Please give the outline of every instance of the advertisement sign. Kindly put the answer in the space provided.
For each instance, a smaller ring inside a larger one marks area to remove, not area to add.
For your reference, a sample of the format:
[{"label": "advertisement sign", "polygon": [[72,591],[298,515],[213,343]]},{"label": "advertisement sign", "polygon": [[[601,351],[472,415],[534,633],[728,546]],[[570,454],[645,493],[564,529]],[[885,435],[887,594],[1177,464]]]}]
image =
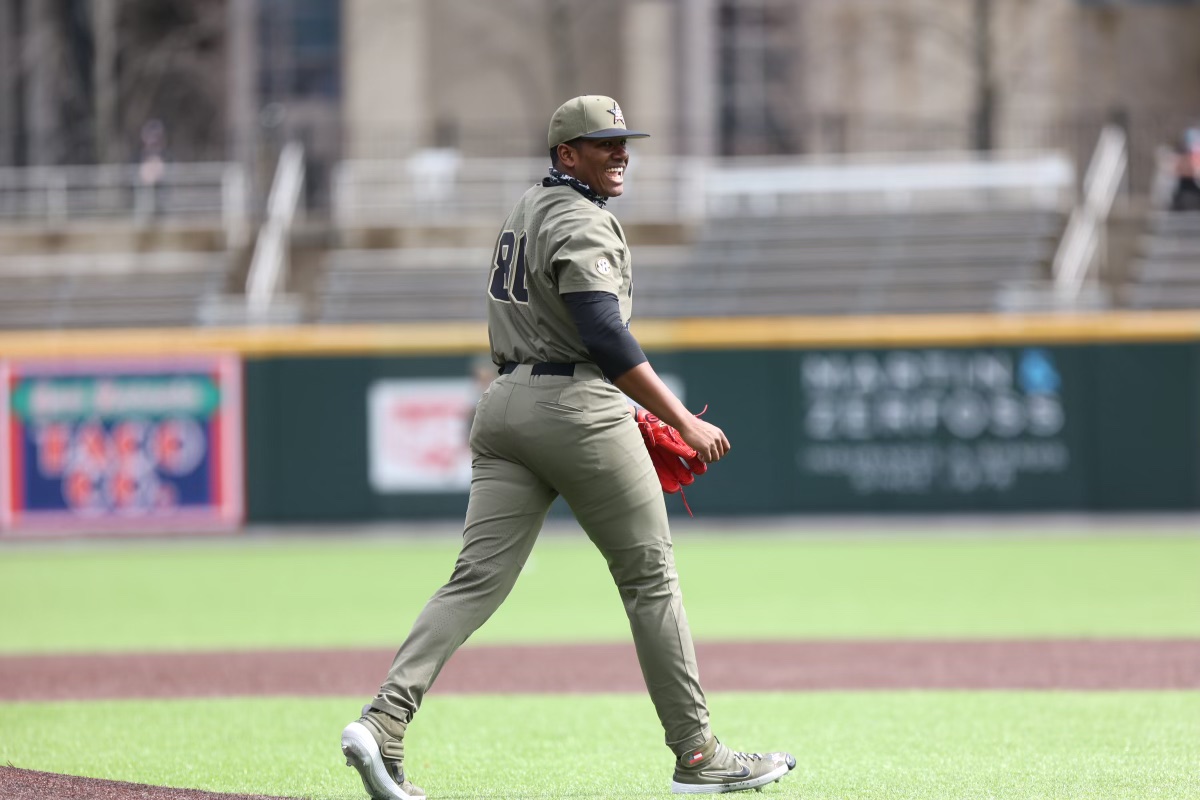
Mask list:
[{"label": "advertisement sign", "polygon": [[1073,499],[1082,489],[1082,465],[1075,464],[1069,434],[1072,423],[1065,394],[1070,390],[1055,353],[1043,348],[944,349],[812,352],[800,355],[800,445],[796,457],[802,480],[819,485],[827,497],[856,498],[863,507],[904,507],[906,497],[927,507],[948,506],[998,505],[1043,497],[1053,502]]},{"label": "advertisement sign", "polygon": [[480,391],[472,380],[460,379],[415,380],[397,379],[375,381],[368,389],[368,452],[370,485],[376,493],[464,492],[470,488],[471,460],[468,442],[470,423]]},{"label": "advertisement sign", "polygon": [[237,358],[220,356],[134,360],[0,361],[0,453],[7,467],[5,479],[0,481],[0,530],[10,533],[83,532],[158,532],[235,529],[242,521],[242,475],[241,363]]},{"label": "advertisement sign", "polygon": [[[390,379],[374,381],[368,388],[368,475],[372,490],[377,493],[444,493],[469,491],[471,475],[471,457],[468,438],[475,407],[482,390],[476,381],[464,379]],[[682,400],[684,396],[682,379],[667,373],[662,378]]]}]

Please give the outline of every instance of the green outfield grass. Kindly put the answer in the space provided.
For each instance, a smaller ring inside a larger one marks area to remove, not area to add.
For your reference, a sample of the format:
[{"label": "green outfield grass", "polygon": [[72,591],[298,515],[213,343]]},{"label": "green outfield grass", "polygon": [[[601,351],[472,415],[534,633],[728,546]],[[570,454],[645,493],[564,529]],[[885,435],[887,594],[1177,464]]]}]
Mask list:
[{"label": "green outfield grass", "polygon": [[[753,797],[962,799],[967,798],[1196,798],[1200,794],[1200,693],[920,693],[724,694],[711,698],[717,734],[739,749],[790,748],[800,760],[792,776]],[[344,766],[337,746],[340,728],[357,714],[358,699],[256,700],[0,705],[0,759],[16,766],[123,780],[227,791],[312,797],[316,800],[360,800],[365,796],[354,772]],[[667,797],[671,762],[647,698],[635,695],[581,697],[430,697],[407,740],[410,772],[433,798]]]},{"label": "green outfield grass", "polygon": [[[676,551],[689,618],[698,639],[909,637],[1196,637],[1200,631],[1200,536],[1045,536],[786,536],[744,533],[723,536],[676,533]],[[146,542],[109,542],[76,546],[0,548],[0,653],[397,645],[426,599],[449,576],[457,550],[456,539],[357,539]],[[510,599],[472,642],[628,641],[628,624],[601,558],[580,534],[543,537]]]},{"label": "green outfield grass", "polygon": [[[750,638],[1200,636],[1200,538],[1193,536],[788,536],[737,532],[726,536],[677,534],[676,548],[689,615],[699,639]],[[710,698],[716,732],[737,749],[791,748],[801,759],[796,773],[761,796],[802,798],[1200,798],[1200,692],[847,692],[796,694],[716,694]],[[6,653],[272,647],[395,646],[428,596],[449,574],[457,549],[454,539],[366,539],[114,542],[0,548],[0,650]],[[338,734],[365,698],[0,703],[0,764],[112,779],[238,792],[362,800],[361,786],[338,753]],[[666,797],[671,767],[651,705],[643,694],[592,696],[437,696],[429,697],[408,739],[411,772],[434,798]],[[545,537],[510,600],[477,637],[477,641],[628,641],[628,625],[601,559],[581,535]]]}]

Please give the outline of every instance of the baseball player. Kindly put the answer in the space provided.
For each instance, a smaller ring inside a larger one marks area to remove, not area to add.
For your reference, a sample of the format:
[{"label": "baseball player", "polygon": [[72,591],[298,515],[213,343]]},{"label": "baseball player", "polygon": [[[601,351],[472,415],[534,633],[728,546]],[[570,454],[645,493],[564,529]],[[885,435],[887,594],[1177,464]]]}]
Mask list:
[{"label": "baseball player", "polygon": [[444,664],[463,642],[492,615],[512,589],[556,496],[563,496],[585,532],[605,558],[625,606],[647,688],[676,760],[671,790],[680,794],[748,790],[778,780],[796,765],[790,753],[736,753],[713,737],[678,582],[663,493],[640,429],[625,396],[642,405],[696,452],[697,464],[717,462],[731,447],[723,431],[691,414],[658,377],[627,327],[631,312],[631,260],[623,229],[604,202],[623,193],[628,155],[626,140],[648,135],[628,130],[620,106],[609,96],[581,96],[564,103],[552,116],[548,136],[552,165],[548,177],[525,193],[502,224],[485,287],[492,358],[501,373],[478,402],[470,439],[473,469],[462,548],[449,582],[431,598],[398,651],[379,693],[343,731],[342,750],[372,798],[400,800],[426,795],[407,778],[403,766],[405,731]]}]

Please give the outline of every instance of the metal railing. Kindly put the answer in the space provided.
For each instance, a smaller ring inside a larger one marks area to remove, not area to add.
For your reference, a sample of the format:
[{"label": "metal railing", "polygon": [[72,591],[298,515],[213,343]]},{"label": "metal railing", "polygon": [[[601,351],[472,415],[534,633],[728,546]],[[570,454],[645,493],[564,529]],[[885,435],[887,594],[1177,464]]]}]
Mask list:
[{"label": "metal railing", "polygon": [[1061,303],[1070,305],[1079,298],[1085,285],[1102,267],[1107,255],[1106,237],[1107,221],[1125,175],[1128,161],[1127,138],[1123,130],[1114,124],[1103,128],[1084,179],[1081,198],[1072,211],[1052,264],[1052,271],[1056,298]]},{"label": "metal railing", "polygon": [[84,220],[127,220],[133,222],[195,220],[200,219],[221,221],[231,241],[236,241],[239,226],[243,225],[248,211],[247,178],[242,166],[228,162],[167,163],[151,172],[133,164],[0,168],[0,221],[32,222],[53,226]]},{"label": "metal railing", "polygon": [[760,216],[844,213],[992,210],[1007,208],[1058,210],[1066,205],[1074,188],[1075,172],[1067,156],[1056,153],[1018,153],[948,152],[931,154],[885,154],[817,159],[744,159],[725,161],[701,172],[707,211],[725,216]]},{"label": "metal railing", "polygon": [[246,284],[246,304],[250,319],[265,320],[278,291],[285,284],[289,267],[290,231],[300,205],[300,199],[305,177],[304,152],[302,145],[294,141],[287,144],[281,152],[267,203],[267,216],[257,238]]},{"label": "metal railing", "polygon": [[[627,194],[610,202],[610,208],[625,222],[697,222],[711,216],[742,217],[808,214],[1015,208],[1066,210],[1074,198],[1075,169],[1062,153],[955,153],[891,154],[864,156],[703,159],[671,157],[633,157],[627,173]],[[549,159],[465,159],[445,150],[433,157],[381,161],[353,160],[337,164],[333,172],[333,218],[341,226],[459,225],[472,222],[496,224],[525,190],[545,177]]]}]

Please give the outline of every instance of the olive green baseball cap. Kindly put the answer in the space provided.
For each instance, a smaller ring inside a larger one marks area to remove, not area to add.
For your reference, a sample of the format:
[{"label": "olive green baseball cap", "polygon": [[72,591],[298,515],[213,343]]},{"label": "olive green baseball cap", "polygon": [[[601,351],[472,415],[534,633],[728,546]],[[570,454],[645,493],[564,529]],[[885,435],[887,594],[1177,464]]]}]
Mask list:
[{"label": "olive green baseball cap", "polygon": [[548,147],[552,150],[558,145],[578,138],[599,139],[620,137],[625,138],[648,138],[650,134],[628,130],[620,107],[614,99],[607,96],[587,95],[573,98],[560,106],[551,117],[548,135]]}]

